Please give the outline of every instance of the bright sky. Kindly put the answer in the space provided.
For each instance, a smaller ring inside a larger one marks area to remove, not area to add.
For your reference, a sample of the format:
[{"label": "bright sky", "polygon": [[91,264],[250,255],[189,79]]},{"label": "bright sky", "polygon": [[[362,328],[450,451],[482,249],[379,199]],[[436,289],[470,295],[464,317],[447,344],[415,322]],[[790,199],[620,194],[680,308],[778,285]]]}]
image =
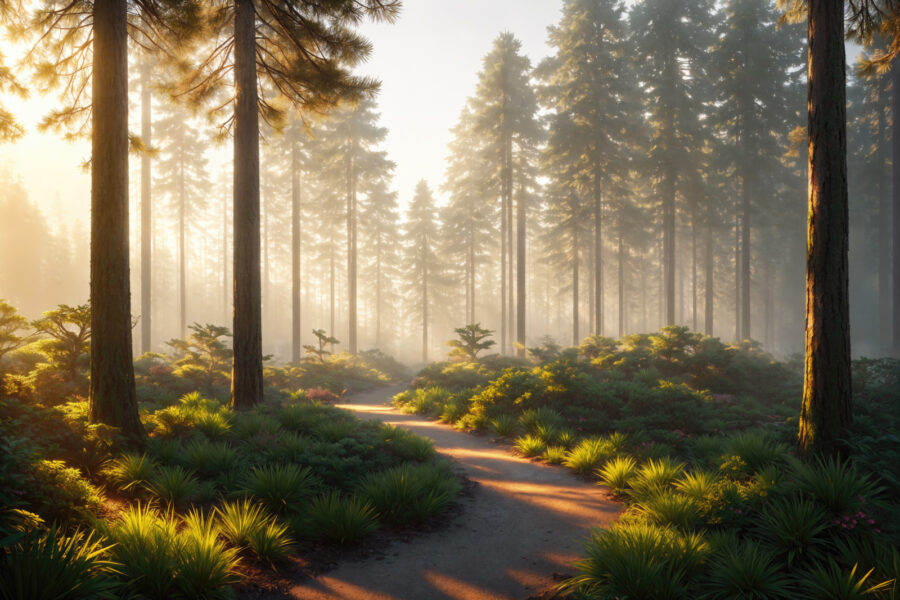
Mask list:
[{"label": "bright sky", "polygon": [[[521,39],[525,51],[535,63],[550,53],[546,45],[546,27],[558,20],[562,0],[406,0],[402,15],[396,24],[365,24],[361,30],[374,44],[374,55],[358,72],[380,78],[383,82],[379,102],[383,123],[390,131],[384,148],[397,165],[395,184],[404,204],[411,198],[416,181],[424,177],[435,190],[442,184],[446,146],[450,138],[449,129],[454,125],[467,97],[474,91],[482,58],[489,50],[494,39],[501,31],[510,30]],[[80,167],[89,157],[89,142],[66,143],[55,133],[39,134],[35,127],[42,116],[57,105],[55,98],[34,95],[26,100],[6,97],[2,100],[26,126],[28,133],[19,143],[0,146],[0,162],[19,177],[52,222],[76,219],[89,221],[89,174]]]}]

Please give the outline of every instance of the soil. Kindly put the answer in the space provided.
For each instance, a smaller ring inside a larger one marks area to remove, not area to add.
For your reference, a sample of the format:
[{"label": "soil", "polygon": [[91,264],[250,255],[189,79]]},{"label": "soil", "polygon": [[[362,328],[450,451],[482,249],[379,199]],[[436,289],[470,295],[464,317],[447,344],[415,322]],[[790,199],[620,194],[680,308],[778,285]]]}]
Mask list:
[{"label": "soil", "polygon": [[552,598],[560,581],[573,572],[572,562],[578,559],[590,530],[615,520],[621,509],[605,488],[578,478],[568,470],[511,455],[506,445],[486,436],[470,435],[420,416],[402,414],[390,406],[390,400],[399,388],[383,388],[347,399],[339,406],[353,411],[359,417],[399,425],[435,441],[436,450],[452,459],[456,472],[468,483],[448,518],[432,524],[425,532],[386,532],[389,536],[373,539],[360,549],[331,556],[317,556],[317,560],[297,559],[266,585],[258,573],[252,589],[244,588],[240,597],[247,599],[301,598],[305,600],[515,600]]}]

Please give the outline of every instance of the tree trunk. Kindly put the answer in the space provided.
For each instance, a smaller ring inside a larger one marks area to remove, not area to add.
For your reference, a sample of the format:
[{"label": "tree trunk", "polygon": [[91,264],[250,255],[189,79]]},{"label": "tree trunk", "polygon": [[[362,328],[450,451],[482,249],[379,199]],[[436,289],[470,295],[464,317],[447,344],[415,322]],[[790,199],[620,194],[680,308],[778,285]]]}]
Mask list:
[{"label": "tree trunk", "polygon": [[891,220],[890,173],[888,169],[888,125],[886,116],[887,106],[880,108],[878,121],[879,141],[877,152],[880,178],[879,187],[878,242],[878,311],[879,349],[883,356],[888,356],[891,352],[891,255],[891,241],[890,236]]},{"label": "tree trunk", "polygon": [[[151,306],[152,288],[152,245],[151,236],[152,228],[151,221],[152,217],[151,158],[149,150],[141,153],[141,354],[148,352],[152,349],[152,310]],[[152,135],[151,114],[151,91],[150,84],[151,68],[148,59],[143,59],[140,68],[141,98],[141,136],[143,144],[149,149]]]},{"label": "tree trunk", "polygon": [[93,6],[93,30],[92,119],[90,289],[91,315],[91,377],[89,411],[91,421],[117,427],[126,438],[139,443],[144,433],[138,414],[132,355],[132,335],[129,264],[127,18],[126,0],[96,0]]},{"label": "tree trunk", "polygon": [[351,152],[347,166],[347,220],[348,264],[348,325],[349,329],[348,338],[349,353],[356,355],[357,351],[357,326],[358,322],[357,307],[357,253],[356,230],[356,177],[354,159]]},{"label": "tree trunk", "polygon": [[741,260],[740,233],[740,215],[738,211],[735,211],[734,226],[734,285],[735,291],[734,295],[735,325],[735,332],[734,337],[736,342],[741,342],[741,288],[740,268]]},{"label": "tree trunk", "polygon": [[602,193],[599,168],[595,168],[593,178],[594,205],[593,209],[594,225],[594,278],[595,282],[594,289],[594,315],[593,332],[598,335],[603,335],[603,286],[602,239]]},{"label": "tree trunk", "polygon": [[579,255],[578,222],[573,219],[573,259],[572,274],[573,294],[572,301],[573,337],[573,346],[577,346],[580,342],[579,329]]},{"label": "tree trunk", "polygon": [[[300,161],[298,144],[295,139],[291,147],[291,194],[292,202],[291,217],[292,257],[291,261],[292,299],[292,363],[299,363],[301,356],[301,221]],[[300,135],[295,131],[292,135]]]},{"label": "tree trunk", "polygon": [[808,21],[809,43],[809,74],[808,94],[809,202],[806,304],[806,351],[804,391],[799,430],[799,447],[803,454],[835,454],[840,448],[840,441],[852,419],[848,285],[848,202],[846,160],[846,127],[844,3],[830,0],[810,0]]},{"label": "tree trunk", "polygon": [[426,261],[427,259],[427,240],[426,243],[426,250],[423,257],[422,280],[423,289],[422,298],[422,360],[425,365],[428,361],[428,273]]},{"label": "tree trunk", "polygon": [[697,257],[697,200],[693,198],[690,205],[691,231],[691,278],[692,330],[696,332],[699,328],[698,301],[698,280]]},{"label": "tree trunk", "polygon": [[520,195],[517,201],[516,247],[517,251],[516,266],[517,283],[516,288],[517,295],[516,300],[516,321],[517,343],[516,355],[520,358],[525,358],[526,332],[526,206],[524,190],[520,190]]},{"label": "tree trunk", "polygon": [[624,277],[625,263],[624,256],[625,252],[624,237],[621,225],[619,226],[618,247],[618,337],[621,338],[624,336],[626,327],[625,302],[625,281]]},{"label": "tree trunk", "polygon": [[234,281],[233,364],[231,398],[234,409],[245,409],[253,406],[263,400],[261,287],[260,266],[260,212],[258,98],[255,55],[255,13],[253,0],[235,0],[235,23],[234,42],[235,66],[234,173],[234,257],[233,277]]},{"label": "tree trunk", "polygon": [[501,311],[500,319],[501,323],[500,330],[500,355],[506,354],[507,342],[507,301],[506,297],[507,277],[506,263],[508,258],[506,241],[507,217],[506,192],[505,191],[506,182],[505,177],[501,177],[501,229],[500,233],[501,241],[501,263],[500,267],[501,273],[500,297]]},{"label": "tree trunk", "polygon": [[712,208],[707,208],[707,222],[705,225],[705,258],[704,262],[705,272],[705,307],[704,332],[710,336],[714,335],[714,250],[712,230]]},{"label": "tree trunk", "polygon": [[270,208],[269,203],[271,190],[266,186],[266,182],[261,169],[260,181],[260,185],[262,209],[262,253],[263,275],[262,279],[263,283],[262,300],[262,321],[267,329],[271,320],[270,314],[271,308],[270,279],[269,244],[269,222]]},{"label": "tree trunk", "polygon": [[[335,292],[336,274],[334,243],[333,240],[329,242],[330,246],[329,264],[330,266],[330,322],[329,326],[330,328],[329,335],[334,337],[335,325],[335,314],[336,296]],[[332,342],[331,347],[332,352],[334,349],[334,344]]]},{"label": "tree trunk", "polygon": [[181,339],[186,339],[186,213],[185,180],[184,165],[185,141],[180,129],[177,138],[179,163],[178,168],[178,242],[179,264],[179,330]]},{"label": "tree trunk", "polygon": [[745,173],[742,178],[742,208],[741,231],[741,315],[740,340],[751,340],[751,296],[750,292],[751,280],[750,230],[752,182],[749,174]]},{"label": "tree trunk", "polygon": [[376,290],[375,313],[376,321],[375,344],[376,349],[381,349],[381,323],[382,301],[382,254],[383,250],[379,241],[377,250],[376,267]]},{"label": "tree trunk", "polygon": [[675,267],[676,263],[675,252],[675,174],[671,165],[666,164],[664,168],[663,189],[663,246],[665,302],[665,325],[675,325]]},{"label": "tree trunk", "polygon": [[891,72],[893,89],[892,98],[892,113],[893,117],[892,140],[892,252],[892,283],[893,291],[892,338],[893,352],[894,356],[900,356],[900,59],[895,59]]}]

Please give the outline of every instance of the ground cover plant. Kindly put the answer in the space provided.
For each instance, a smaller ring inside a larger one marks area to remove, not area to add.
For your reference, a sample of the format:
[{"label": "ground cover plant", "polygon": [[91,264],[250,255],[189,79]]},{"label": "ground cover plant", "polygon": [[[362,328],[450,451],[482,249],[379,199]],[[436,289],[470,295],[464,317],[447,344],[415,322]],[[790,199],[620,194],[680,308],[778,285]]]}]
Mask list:
[{"label": "ground cover plant", "polygon": [[893,599],[898,572],[900,452],[895,433],[900,415],[900,360],[861,360],[854,363],[854,398],[858,414],[843,458],[803,461],[794,455],[801,379],[795,364],[776,361],[752,344],[728,345],[678,326],[654,334],[629,336],[619,341],[592,336],[576,348],[562,349],[550,343],[530,351],[530,361],[487,357],[477,362],[464,359],[428,365],[394,401],[402,410],[440,418],[452,404],[456,427],[507,439],[511,452],[563,466],[607,486],[627,510],[611,529],[594,531],[574,574],[561,591],[576,598],[856,598],[864,594]]},{"label": "ground cover plant", "polygon": [[[252,410],[236,412],[227,403],[225,368],[227,329],[195,326],[191,342],[173,344],[173,356],[144,355],[137,365],[142,392],[141,419],[148,436],[142,445],[127,445],[112,428],[88,424],[86,399],[75,394],[60,398],[53,393],[42,403],[41,385],[28,383],[26,394],[15,393],[34,377],[14,354],[5,392],[0,398],[0,598],[109,598],[135,596],[150,598],[232,598],[247,565],[275,569],[300,548],[311,551],[320,544],[347,545],[377,530],[416,527],[445,510],[461,488],[456,477],[435,451],[430,441],[395,427],[362,421],[326,401],[338,396],[322,387],[302,388],[310,380],[304,364],[270,370],[268,398]],[[340,392],[390,381],[402,368],[386,355],[365,352],[360,358],[340,357],[316,359],[315,387],[330,378]],[[336,385],[351,370],[350,385]],[[375,365],[394,370],[390,375]],[[402,511],[390,503],[402,502]]]}]

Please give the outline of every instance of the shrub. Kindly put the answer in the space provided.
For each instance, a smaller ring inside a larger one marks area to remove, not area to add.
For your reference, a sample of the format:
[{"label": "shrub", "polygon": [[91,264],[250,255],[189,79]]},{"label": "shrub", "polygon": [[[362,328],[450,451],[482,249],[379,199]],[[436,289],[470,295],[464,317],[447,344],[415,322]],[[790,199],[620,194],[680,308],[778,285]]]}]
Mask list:
[{"label": "shrub", "polygon": [[216,508],[215,513],[218,521],[222,536],[234,546],[241,547],[248,547],[253,533],[266,527],[271,520],[271,516],[266,511],[262,504],[248,499],[244,499],[234,502],[227,502]]},{"label": "shrub", "polygon": [[567,587],[581,589],[593,597],[612,598],[620,597],[661,600],[678,600],[690,596],[685,588],[684,579],[696,570],[708,554],[708,546],[701,535],[684,536],[673,530],[648,523],[617,523],[607,530],[599,529],[594,530],[586,547],[586,557],[576,563],[577,575],[566,582]]},{"label": "shrub", "polygon": [[808,463],[792,460],[792,469],[796,484],[800,492],[820,503],[834,515],[838,515],[857,509],[861,504],[875,499],[881,493],[881,488],[876,485],[868,474],[862,473],[851,463],[832,458],[822,459],[817,458]]},{"label": "shrub", "polygon": [[663,526],[672,526],[683,531],[691,529],[697,521],[699,516],[699,509],[692,498],[674,492],[663,492],[654,495],[636,504],[634,509],[639,513],[655,524]]},{"label": "shrub", "polygon": [[712,494],[716,483],[716,476],[712,473],[707,471],[697,470],[692,472],[682,474],[680,478],[673,482],[674,487],[682,493],[691,498],[698,501],[708,497]]},{"label": "shrub", "polygon": [[294,544],[288,533],[288,527],[274,520],[270,520],[262,526],[248,531],[247,545],[260,560],[273,564],[283,559],[292,552]]},{"label": "shrub", "polygon": [[121,490],[128,490],[134,487],[139,486],[147,482],[153,477],[157,464],[153,459],[144,454],[125,453],[111,462],[105,470],[106,477]]},{"label": "shrub", "polygon": [[650,460],[640,467],[632,483],[632,496],[637,499],[652,496],[666,490],[675,480],[683,469],[683,464],[674,462],[671,458],[665,457],[658,460]]},{"label": "shrub", "polygon": [[102,503],[102,494],[76,469],[68,467],[62,460],[41,460],[34,465],[35,489],[33,491],[34,511],[49,520],[65,520],[86,514],[87,511],[99,509]]},{"label": "shrub", "polygon": [[167,466],[159,468],[149,482],[145,484],[145,488],[154,496],[168,505],[174,505],[183,506],[195,500],[200,492],[199,484],[195,477],[188,471],[179,466]]},{"label": "shrub", "polygon": [[626,456],[618,456],[607,462],[597,473],[601,481],[616,493],[621,494],[625,492],[630,486],[630,482],[636,473],[637,463],[632,457]]},{"label": "shrub", "polygon": [[410,460],[414,460],[418,462],[423,462],[434,456],[436,452],[433,441],[429,439],[415,434],[401,427],[397,427],[390,425],[384,425],[382,428],[382,439],[390,445],[394,453],[402,459]]},{"label": "shrub", "polygon": [[52,526],[47,532],[32,532],[5,549],[0,548],[0,600],[18,600],[91,599],[116,598],[116,583],[110,577],[120,565],[103,558],[108,548],[91,534],[77,532],[67,537],[59,533],[56,526]]},{"label": "shrub", "polygon": [[377,513],[371,504],[353,496],[343,496],[337,491],[332,491],[312,500],[305,509],[303,515],[291,522],[296,535],[316,538],[339,544],[348,544],[378,529]]},{"label": "shrub", "polygon": [[371,503],[382,517],[396,524],[419,523],[444,510],[460,489],[459,482],[446,463],[427,463],[416,465],[407,463],[379,473],[374,473],[364,478],[359,487],[361,497]]},{"label": "shrub", "polygon": [[253,468],[246,481],[244,487],[245,492],[261,500],[269,510],[277,514],[290,510],[294,510],[304,498],[314,493],[319,485],[319,480],[312,474],[312,470],[308,467],[302,467],[292,464],[282,465],[260,466]]},{"label": "shrub", "polygon": [[794,597],[790,579],[780,568],[774,553],[754,542],[745,542],[734,547],[726,548],[723,553],[715,557],[711,562],[709,573],[704,582],[705,597],[714,600],[730,600],[736,598],[752,598],[762,600],[777,600]]},{"label": "shrub", "polygon": [[542,455],[542,458],[547,462],[551,464],[562,464],[567,454],[567,450],[561,446],[548,446]]},{"label": "shrub", "polygon": [[611,453],[610,447],[607,441],[600,438],[587,438],[578,443],[570,452],[563,464],[579,473],[588,473],[592,471],[604,460],[610,457]]},{"label": "shrub", "polygon": [[834,560],[829,559],[827,566],[817,565],[799,578],[798,587],[802,592],[800,597],[809,600],[856,600],[872,594],[888,591],[893,583],[889,581],[870,583],[869,579],[874,570],[863,573],[858,569],[858,565],[853,565],[849,571],[839,565]]},{"label": "shrub", "polygon": [[528,433],[537,434],[539,429],[550,430],[560,428],[564,421],[559,413],[549,408],[543,407],[528,409],[523,412],[520,418],[521,423]]},{"label": "shrub", "polygon": [[748,470],[748,474],[752,474],[769,465],[783,463],[788,453],[788,449],[786,445],[776,442],[768,435],[761,431],[752,431],[735,434],[727,440],[725,447],[727,454],[738,456],[742,459]]},{"label": "shrub", "polygon": [[273,435],[278,431],[280,427],[277,421],[269,417],[252,412],[241,415],[241,419],[236,419],[231,428],[230,436],[241,441],[246,441],[261,435]]},{"label": "shrub", "polygon": [[356,428],[356,424],[353,420],[343,419],[337,420],[330,420],[320,423],[312,433],[315,436],[327,442],[337,442],[341,440],[352,436]]},{"label": "shrub", "polygon": [[211,478],[222,472],[234,469],[240,460],[236,450],[222,443],[216,443],[203,440],[189,443],[184,449],[183,461],[185,465],[202,477]]},{"label": "shrub", "polygon": [[792,499],[773,502],[765,507],[759,522],[760,536],[768,541],[786,557],[786,563],[790,566],[798,559],[819,557],[827,540],[822,536],[827,527],[828,514],[821,508],[805,500]]},{"label": "shrub", "polygon": [[214,528],[194,528],[189,526],[181,536],[181,540],[174,553],[174,566],[177,574],[174,580],[174,586],[182,598],[202,598],[208,600],[230,600],[234,598],[234,592],[230,586],[238,582],[239,578],[237,570],[239,563],[236,550],[224,547],[218,539],[218,531]]},{"label": "shrub", "polygon": [[519,424],[517,419],[513,416],[509,414],[501,414],[490,421],[491,428],[495,434],[501,437],[511,437],[515,435]]},{"label": "shrub", "polygon": [[546,447],[544,440],[537,436],[529,434],[515,440],[514,446],[517,452],[526,457],[533,457],[541,455],[544,451]]},{"label": "shrub", "polygon": [[170,598],[174,582],[174,575],[176,567],[174,558],[179,540],[176,521],[169,515],[164,517],[155,509],[147,505],[138,504],[125,509],[116,521],[101,526],[101,530],[113,544],[110,550],[110,557],[121,565],[118,570],[130,589],[156,599]]}]

